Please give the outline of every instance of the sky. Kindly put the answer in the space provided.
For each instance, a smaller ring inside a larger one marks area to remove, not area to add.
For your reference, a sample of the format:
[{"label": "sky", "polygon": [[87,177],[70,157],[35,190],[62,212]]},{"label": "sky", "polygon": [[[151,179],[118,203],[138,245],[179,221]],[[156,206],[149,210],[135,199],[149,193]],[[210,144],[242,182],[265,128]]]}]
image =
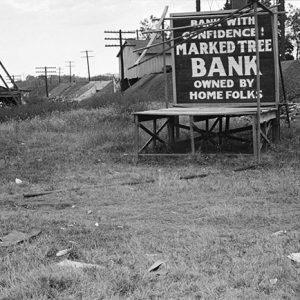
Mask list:
[{"label": "sky", "polygon": [[[23,80],[28,74],[36,76],[35,68],[47,66],[52,67],[61,67],[64,75],[69,73],[66,61],[74,61],[72,73],[78,76],[87,76],[87,68],[86,59],[81,57],[85,55],[80,51],[92,50],[90,60],[91,76],[108,73],[118,73],[118,61],[116,57],[119,48],[106,48],[104,44],[114,43],[118,41],[105,41],[104,37],[118,37],[113,34],[104,34],[104,30],[135,30],[139,28],[140,21],[153,15],[159,18],[167,5],[169,6],[168,13],[185,12],[195,11],[196,0],[59,0],[0,0],[1,13],[0,24],[0,60],[6,67],[11,75],[21,75]],[[202,11],[218,10],[223,7],[225,0],[201,0]],[[300,8],[300,0],[286,1]]]}]

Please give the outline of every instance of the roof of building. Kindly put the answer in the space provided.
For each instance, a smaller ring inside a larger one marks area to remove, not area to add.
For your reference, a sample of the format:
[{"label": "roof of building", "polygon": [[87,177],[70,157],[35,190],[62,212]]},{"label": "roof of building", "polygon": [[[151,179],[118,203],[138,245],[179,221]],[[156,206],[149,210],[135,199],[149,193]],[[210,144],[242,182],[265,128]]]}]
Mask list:
[{"label": "roof of building", "polygon": [[[132,47],[132,50],[134,50],[146,47],[148,45],[149,41],[150,40],[126,40],[124,44],[124,45],[128,47]],[[163,44],[156,46],[148,49],[146,54],[149,55],[153,55],[158,54],[163,52]],[[155,39],[152,44],[153,45],[157,44],[162,43],[162,39]],[[167,49],[166,54],[171,54],[171,50],[168,50]],[[143,51],[144,50],[141,50],[135,53],[140,54],[143,52]],[[166,43],[166,48],[169,48],[170,44],[168,43]],[[117,55],[117,58],[120,54],[120,50]]]}]

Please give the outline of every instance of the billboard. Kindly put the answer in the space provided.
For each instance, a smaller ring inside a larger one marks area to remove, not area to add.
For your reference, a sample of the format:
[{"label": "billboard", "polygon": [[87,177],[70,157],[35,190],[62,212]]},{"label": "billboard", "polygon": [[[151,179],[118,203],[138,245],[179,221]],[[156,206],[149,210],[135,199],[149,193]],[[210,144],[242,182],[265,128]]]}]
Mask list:
[{"label": "billboard", "polygon": [[[255,25],[254,16],[250,15],[238,17],[222,21],[223,16],[220,12],[216,15],[203,13],[195,14],[172,14],[172,27],[179,29],[174,31],[175,42],[173,51],[174,71],[173,78],[175,82],[174,97],[175,103],[182,104],[196,104],[207,103],[211,104],[222,103],[244,104],[256,103],[257,99],[256,80],[257,71],[256,60]],[[275,103],[275,77],[273,44],[271,18],[270,14],[259,14],[258,18],[259,24],[259,41],[261,86],[260,95],[262,103]],[[199,31],[199,27],[186,27],[198,25],[204,26],[205,30]],[[212,25],[218,21],[218,25]]]}]

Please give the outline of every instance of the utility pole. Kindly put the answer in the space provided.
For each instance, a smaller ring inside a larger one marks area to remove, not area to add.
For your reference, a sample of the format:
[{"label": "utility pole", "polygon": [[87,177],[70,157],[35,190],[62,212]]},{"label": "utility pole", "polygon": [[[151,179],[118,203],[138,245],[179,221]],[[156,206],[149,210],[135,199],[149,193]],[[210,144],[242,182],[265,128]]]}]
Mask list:
[{"label": "utility pole", "polygon": [[196,0],[196,11],[199,12],[201,11],[201,0]]},{"label": "utility pole", "polygon": [[280,38],[280,44],[279,42],[280,47],[279,52],[281,60],[284,60],[285,58],[285,26],[286,14],[283,13],[285,10],[285,0],[279,0],[279,4],[278,11],[281,12],[283,12],[280,14],[279,15],[279,20]]},{"label": "utility pole", "polygon": [[59,67],[58,70],[58,78],[60,84],[61,82],[61,69],[63,68]]},{"label": "utility pole", "polygon": [[[11,75],[11,79],[15,82],[17,81],[21,81],[22,80],[22,76],[20,75]],[[10,81],[10,79],[7,75],[6,80]]]},{"label": "utility pole", "polygon": [[74,67],[74,61],[67,61],[65,62],[69,65],[66,66],[69,68],[69,78],[71,84],[72,82],[72,67]]},{"label": "utility pole", "polygon": [[118,37],[113,37],[105,38],[105,40],[118,40],[119,42],[119,44],[108,44],[104,46],[107,47],[119,47],[120,51],[119,50],[120,58],[120,77],[121,89],[122,91],[126,89],[124,86],[125,72],[124,71],[124,61],[123,50],[126,45],[123,44],[123,40],[136,40],[133,38],[127,38],[122,35],[125,34],[137,34],[137,31],[124,31],[120,30],[118,31],[104,31],[104,33],[114,34],[118,34]]},{"label": "utility pole", "polygon": [[89,58],[93,57],[95,56],[89,56],[89,52],[93,52],[93,50],[84,50],[86,51],[81,51],[81,53],[85,53],[85,56],[81,58],[86,58],[87,62],[88,76],[88,80],[90,83],[90,71]]},{"label": "utility pole", "polygon": [[44,66],[46,67],[36,67],[36,73],[38,74],[42,74],[44,76],[45,82],[46,93],[46,97],[49,98],[48,80],[48,75],[55,74],[56,74],[56,67],[48,67]]}]

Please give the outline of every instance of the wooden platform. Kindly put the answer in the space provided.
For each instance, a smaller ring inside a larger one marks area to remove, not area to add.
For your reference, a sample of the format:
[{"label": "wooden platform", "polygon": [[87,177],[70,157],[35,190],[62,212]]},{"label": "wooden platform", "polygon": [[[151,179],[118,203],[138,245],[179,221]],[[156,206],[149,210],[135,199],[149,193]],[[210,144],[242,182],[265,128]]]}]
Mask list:
[{"label": "wooden platform", "polygon": [[[220,147],[224,138],[235,140],[243,142],[248,142],[253,144],[253,153],[259,161],[261,149],[264,144],[269,144],[273,141],[278,141],[280,133],[278,110],[274,107],[265,107],[261,108],[259,118],[256,107],[233,107],[223,106],[213,107],[209,107],[177,107],[137,112],[133,113],[135,122],[135,147],[137,157],[143,154],[152,143],[154,150],[158,142],[167,146],[171,149],[180,139],[180,129],[189,130],[191,152],[186,154],[195,155],[196,151],[195,140],[201,140]],[[251,119],[251,125],[238,128],[230,128],[230,118],[246,116]],[[252,141],[236,135],[236,134],[248,130],[252,130]],[[140,128],[150,136],[144,145],[140,145],[141,141]],[[168,132],[166,141],[159,135],[166,127]],[[158,129],[157,119],[167,119]],[[205,122],[204,129],[198,126],[197,122]],[[161,155],[158,153],[151,153],[151,155]],[[150,127],[145,125],[151,122]],[[258,120],[260,120],[260,126],[258,126]]]}]

